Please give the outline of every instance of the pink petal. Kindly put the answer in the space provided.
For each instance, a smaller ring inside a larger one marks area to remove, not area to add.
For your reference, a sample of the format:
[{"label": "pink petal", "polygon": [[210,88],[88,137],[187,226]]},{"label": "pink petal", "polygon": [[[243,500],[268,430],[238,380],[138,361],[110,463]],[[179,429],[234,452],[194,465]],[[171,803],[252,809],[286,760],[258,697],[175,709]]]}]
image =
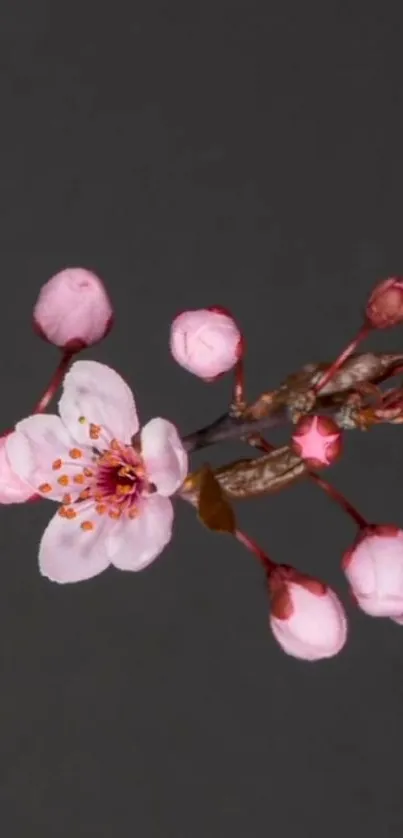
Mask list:
[{"label": "pink petal", "polygon": [[[52,581],[59,583],[69,583],[82,581],[93,577],[104,571],[111,564],[106,554],[104,533],[106,521],[98,516],[93,511],[93,506],[90,502],[74,506],[77,512],[77,518],[70,520],[61,517],[58,512],[52,518],[43,535],[39,550],[39,565],[41,574]],[[93,520],[96,527],[91,531],[83,531],[79,525],[85,520]]]},{"label": "pink petal", "polygon": [[347,619],[342,605],[335,593],[329,589],[321,596],[312,593],[301,586],[290,582],[289,589],[294,611],[288,619],[279,619],[270,614],[270,624],[275,637],[286,653],[302,659],[312,661],[327,658],[338,654],[346,642],[347,634]]},{"label": "pink petal", "polygon": [[145,425],[141,432],[141,442],[142,454],[146,468],[148,478],[157,488],[158,493],[164,496],[170,496],[181,486],[186,477],[188,468],[188,457],[175,426],[167,420],[160,418],[154,418]]},{"label": "pink petal", "polygon": [[22,503],[30,499],[34,493],[31,486],[21,480],[14,472],[11,467],[6,450],[7,435],[0,439],[0,504]]},{"label": "pink petal", "polygon": [[[80,468],[90,463],[90,452],[83,451],[83,455],[78,464],[71,461],[69,451],[73,444],[68,432],[57,415],[32,415],[17,423],[14,433],[10,434],[6,440],[6,453],[12,469],[19,477],[37,492],[47,498],[60,501],[67,491],[76,498],[82,487],[67,486],[61,486],[57,481],[61,474],[71,477],[77,474]],[[62,459],[63,466],[59,471],[52,470],[52,465],[57,459]],[[51,487],[48,491],[40,491],[38,487],[47,485]],[[64,465],[64,461],[69,461],[70,465]]]},{"label": "pink petal", "polygon": [[[124,380],[116,371],[105,365],[94,361],[76,361],[64,379],[63,391],[59,404],[60,416],[74,439],[80,444],[92,444],[97,445],[95,441],[91,442],[90,433],[90,424],[101,426],[102,432],[97,446],[104,449],[113,437],[127,445],[139,427],[137,413],[133,394]],[[83,424],[78,420],[84,416]]]},{"label": "pink petal", "polygon": [[139,507],[139,516],[133,519],[123,518],[116,522],[114,526],[109,528],[106,538],[106,550],[112,564],[118,569],[132,571],[142,570],[158,556],[171,539],[173,519],[173,508],[170,499],[156,495],[143,499]]}]

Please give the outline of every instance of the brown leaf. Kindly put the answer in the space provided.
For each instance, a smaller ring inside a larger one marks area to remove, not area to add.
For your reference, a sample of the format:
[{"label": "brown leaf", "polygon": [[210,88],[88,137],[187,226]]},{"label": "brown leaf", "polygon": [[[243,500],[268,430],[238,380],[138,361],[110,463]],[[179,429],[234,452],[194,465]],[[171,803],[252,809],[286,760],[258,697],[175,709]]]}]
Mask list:
[{"label": "brown leaf", "polygon": [[226,497],[223,490],[209,465],[205,465],[200,472],[200,485],[198,501],[198,514],[200,519],[209,529],[221,532],[234,533],[236,526],[234,511]]}]

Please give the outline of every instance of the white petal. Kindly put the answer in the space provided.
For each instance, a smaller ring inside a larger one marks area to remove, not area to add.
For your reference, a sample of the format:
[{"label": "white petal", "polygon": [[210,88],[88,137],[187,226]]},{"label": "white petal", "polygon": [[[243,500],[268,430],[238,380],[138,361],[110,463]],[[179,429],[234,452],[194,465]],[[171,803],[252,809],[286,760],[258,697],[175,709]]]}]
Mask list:
[{"label": "white petal", "polygon": [[140,504],[138,517],[131,519],[125,517],[119,520],[106,536],[106,549],[111,562],[114,566],[122,570],[139,571],[151,563],[162,551],[172,538],[173,510],[171,500],[155,495],[143,499]]},{"label": "white petal", "polygon": [[[81,467],[90,464],[89,450],[83,450],[79,461],[72,462],[69,451],[74,445],[66,429],[58,415],[32,415],[17,423],[15,430],[6,440],[6,454],[12,469],[18,476],[38,493],[51,500],[60,500],[67,491],[73,498],[77,496],[82,487],[75,488],[71,483],[67,486],[61,486],[57,481],[61,475],[67,475],[69,478],[77,474]],[[59,459],[63,461],[62,467],[56,471],[52,469],[53,462]],[[52,490],[45,492],[39,492],[39,486],[50,485]],[[69,461],[71,465],[64,465],[65,461]]]},{"label": "white petal", "polygon": [[175,426],[170,422],[161,418],[154,418],[145,425],[141,432],[141,447],[148,478],[157,488],[158,493],[164,496],[170,496],[181,486],[186,477],[188,468],[188,457]]},{"label": "white petal", "polygon": [[[95,514],[92,503],[77,504],[77,517],[72,520],[62,518],[57,511],[44,532],[39,549],[39,566],[42,575],[55,582],[61,583],[69,583],[81,581],[94,577],[104,571],[111,564],[106,554],[104,533],[106,521]],[[93,531],[82,531],[80,523],[85,520],[92,520],[96,526]]]},{"label": "white petal", "polygon": [[[64,379],[63,391],[59,404],[60,416],[74,439],[81,444],[91,444],[103,449],[113,437],[126,444],[130,443],[131,437],[137,432],[139,425],[134,398],[129,387],[118,373],[106,365],[92,361],[76,361]],[[90,439],[89,430],[91,423],[102,427],[102,433],[98,443]],[[85,421],[80,423],[80,417],[84,417]]]}]

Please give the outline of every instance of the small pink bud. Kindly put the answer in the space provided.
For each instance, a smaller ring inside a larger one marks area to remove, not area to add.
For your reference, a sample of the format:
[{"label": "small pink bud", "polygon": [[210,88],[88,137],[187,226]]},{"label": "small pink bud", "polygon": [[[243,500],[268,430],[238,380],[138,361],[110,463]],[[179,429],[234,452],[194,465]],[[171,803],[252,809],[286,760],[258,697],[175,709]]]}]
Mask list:
[{"label": "small pink bud", "polygon": [[374,289],[368,301],[366,308],[366,317],[369,322],[374,328],[381,329],[395,326],[403,322],[403,277],[391,277],[380,282]]},{"label": "small pink bud", "polygon": [[9,435],[9,433],[0,438],[0,504],[22,503],[32,499],[36,496],[31,487],[24,483],[11,469],[6,452],[6,441]]},{"label": "small pink bud", "polygon": [[347,635],[347,619],[343,606],[335,593],[326,585],[287,566],[278,566],[269,576],[269,589],[271,596],[270,626],[277,641],[286,653],[298,658],[311,661],[319,660],[334,656],[340,652],[346,641]]},{"label": "small pink bud", "polygon": [[177,363],[192,373],[202,378],[206,381],[211,381],[232,368],[243,354],[243,341],[242,336],[231,314],[224,309],[217,307],[183,312],[175,318],[171,326],[170,339],[170,350]]},{"label": "small pink bud", "polygon": [[72,268],[61,271],[42,286],[33,313],[35,331],[44,339],[65,350],[78,351],[103,339],[111,329],[113,322],[113,308],[102,281],[93,273],[82,268]]},{"label": "small pink bud", "polygon": [[328,416],[311,415],[302,417],[298,422],[292,437],[292,448],[306,463],[309,467],[318,468],[332,464],[340,455],[342,448],[342,440],[343,430]]},{"label": "small pink bud", "polygon": [[345,554],[342,561],[342,566],[358,605],[363,611],[372,616],[387,617],[400,617],[403,613],[403,531],[393,526],[372,526],[361,532],[351,548]]}]

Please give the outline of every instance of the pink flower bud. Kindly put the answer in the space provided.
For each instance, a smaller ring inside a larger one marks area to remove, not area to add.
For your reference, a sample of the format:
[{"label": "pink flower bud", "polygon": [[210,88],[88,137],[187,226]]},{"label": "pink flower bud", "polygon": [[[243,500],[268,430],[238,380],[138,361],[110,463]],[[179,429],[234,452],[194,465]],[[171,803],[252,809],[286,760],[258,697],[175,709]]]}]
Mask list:
[{"label": "pink flower bud", "polygon": [[347,619],[343,606],[335,593],[326,585],[288,566],[279,566],[269,575],[269,588],[271,599],[270,625],[276,639],[286,653],[298,658],[311,661],[318,660],[334,656],[340,652],[346,641],[347,635]]},{"label": "pink flower bud", "polygon": [[358,605],[364,611],[371,616],[388,617],[400,617],[403,613],[403,531],[393,526],[372,526],[361,532],[351,548],[345,554],[342,561],[342,566]]},{"label": "pink flower bud", "polygon": [[342,449],[342,430],[330,417],[313,415],[302,417],[298,422],[292,437],[292,447],[297,454],[305,461],[308,467],[317,468],[330,465],[339,457]]},{"label": "pink flower bud", "polygon": [[170,339],[170,350],[177,363],[192,373],[202,378],[206,381],[210,381],[231,369],[243,354],[243,342],[241,334],[231,314],[224,309],[217,307],[183,312],[175,318],[171,326]]},{"label": "pink flower bud", "polygon": [[391,277],[380,282],[374,289],[367,304],[366,311],[366,317],[369,322],[374,328],[381,329],[391,327],[399,324],[403,322],[403,277]]},{"label": "pink flower bud", "polygon": [[113,309],[103,283],[95,274],[82,268],[72,268],[61,271],[42,286],[33,313],[35,331],[44,339],[65,350],[76,351],[102,340],[111,329],[113,322]]},{"label": "pink flower bud", "polygon": [[6,452],[6,439],[11,435],[7,434],[0,438],[0,504],[22,503],[35,498],[32,488],[25,483],[12,471]]}]

